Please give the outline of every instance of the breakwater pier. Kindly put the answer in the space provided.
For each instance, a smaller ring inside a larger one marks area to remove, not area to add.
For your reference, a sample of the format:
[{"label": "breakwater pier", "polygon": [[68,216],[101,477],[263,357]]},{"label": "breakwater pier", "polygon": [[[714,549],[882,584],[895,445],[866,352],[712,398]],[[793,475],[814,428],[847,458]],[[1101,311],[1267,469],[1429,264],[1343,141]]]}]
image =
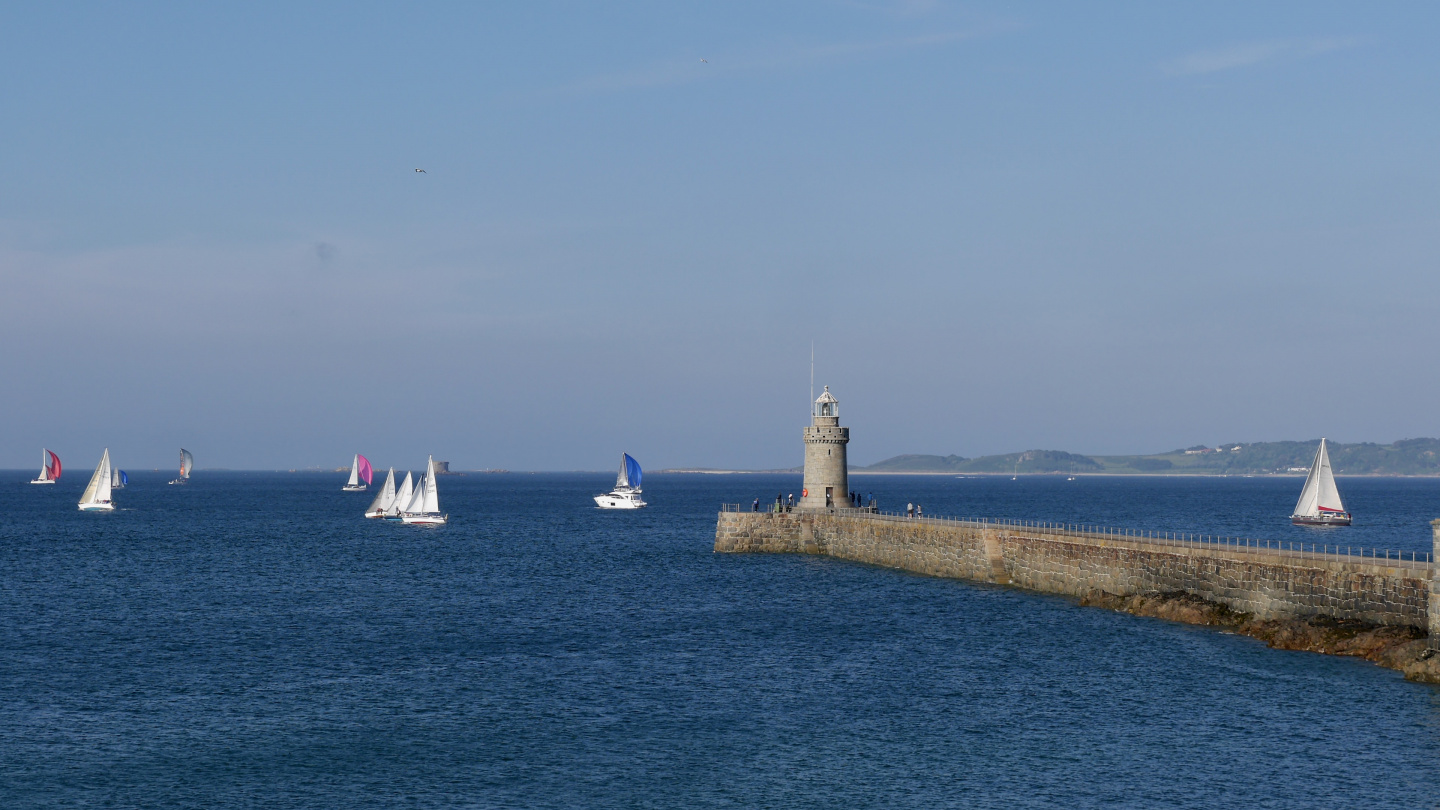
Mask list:
[{"label": "breakwater pier", "polygon": [[[1287,648],[1360,655],[1403,671],[1413,680],[1440,681],[1440,519],[1432,523],[1432,553],[1395,552],[1345,546],[1149,533],[1103,527],[1007,520],[924,518],[837,506],[832,494],[846,492],[843,480],[828,481],[843,464],[848,431],[823,447],[823,464],[811,469],[817,437],[807,429],[806,498],[796,510],[752,511],[740,505],[724,505],[717,518],[714,551],[814,554],[919,573],[1074,597],[1088,603],[1203,624],[1223,624]],[[828,391],[816,405],[815,424],[838,432],[838,405]]]},{"label": "breakwater pier", "polygon": [[[1030,522],[908,517],[853,509],[753,512],[728,504],[718,515],[714,551],[813,554],[936,576],[1009,586],[1114,605],[1116,598],[1182,594],[1263,622],[1330,620],[1359,626],[1408,630],[1389,639],[1413,644],[1399,653],[1395,665],[1417,663],[1406,675],[1427,681],[1440,676],[1439,659],[1431,649],[1440,638],[1440,588],[1434,554],[1399,553],[1294,544],[1147,534],[1102,528]],[[1440,523],[1431,526],[1440,551]]]}]

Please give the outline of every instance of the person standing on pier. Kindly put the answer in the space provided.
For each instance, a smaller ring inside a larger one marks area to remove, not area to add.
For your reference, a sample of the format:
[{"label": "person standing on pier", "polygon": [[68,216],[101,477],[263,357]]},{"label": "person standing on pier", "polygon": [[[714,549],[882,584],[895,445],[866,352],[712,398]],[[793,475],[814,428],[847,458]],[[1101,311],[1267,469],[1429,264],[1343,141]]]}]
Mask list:
[{"label": "person standing on pier", "polygon": [[907,518],[913,518],[915,514],[915,508],[913,503],[907,503],[907,509],[906,514]]}]

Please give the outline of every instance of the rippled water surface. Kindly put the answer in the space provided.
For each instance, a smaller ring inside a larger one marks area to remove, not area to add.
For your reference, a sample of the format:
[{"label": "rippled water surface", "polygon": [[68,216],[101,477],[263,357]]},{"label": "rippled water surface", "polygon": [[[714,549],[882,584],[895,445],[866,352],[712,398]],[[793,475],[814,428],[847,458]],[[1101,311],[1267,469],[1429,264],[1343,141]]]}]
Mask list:
[{"label": "rippled water surface", "polygon": [[[114,514],[81,514],[73,507],[87,475],[73,472],[54,488],[22,484],[33,472],[4,474],[0,489],[0,807],[224,807],[1440,807],[1440,692],[1361,661],[1267,649],[1252,639],[1077,606],[1069,600],[804,556],[712,554],[717,505],[797,491],[798,476],[648,475],[646,511],[602,513],[588,499],[614,479],[600,475],[476,475],[441,479],[441,499],[453,522],[439,529],[403,527],[359,518],[371,495],[340,493],[341,475],[198,472],[191,487],[166,487],[167,474],[133,474]],[[1299,479],[970,479],[858,475],[853,481],[890,508],[918,500],[928,513],[1042,519],[1175,531],[1313,538],[1286,523]],[[1440,515],[1440,481],[1341,479],[1358,525],[1323,539],[1428,551],[1428,520]]]}]

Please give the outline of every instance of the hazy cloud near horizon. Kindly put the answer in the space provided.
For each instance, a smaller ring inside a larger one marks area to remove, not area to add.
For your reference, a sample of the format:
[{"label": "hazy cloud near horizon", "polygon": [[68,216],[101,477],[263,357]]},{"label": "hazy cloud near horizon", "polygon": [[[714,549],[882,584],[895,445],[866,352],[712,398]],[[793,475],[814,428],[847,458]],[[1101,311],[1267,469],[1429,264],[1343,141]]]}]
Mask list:
[{"label": "hazy cloud near horizon", "polygon": [[203,466],[268,469],[345,464],[357,449],[382,466],[418,467],[431,452],[461,468],[610,469],[624,449],[648,466],[781,467],[799,463],[814,340],[817,382],[838,394],[858,465],[905,452],[974,455],[1047,447],[1085,453],[1152,453],[1201,443],[1327,437],[1346,442],[1440,435],[1434,415],[1440,215],[1436,56],[1424,33],[1440,11],[1229,5],[1186,8],[844,3],[594,6],[544,3],[502,8],[202,8],[94,7],[79,15],[40,5],[0,10],[0,107],[8,111],[0,165],[0,381],[8,429],[0,434],[0,467],[30,467],[46,445],[80,469],[105,446],[133,467],[168,466],[183,443]]}]

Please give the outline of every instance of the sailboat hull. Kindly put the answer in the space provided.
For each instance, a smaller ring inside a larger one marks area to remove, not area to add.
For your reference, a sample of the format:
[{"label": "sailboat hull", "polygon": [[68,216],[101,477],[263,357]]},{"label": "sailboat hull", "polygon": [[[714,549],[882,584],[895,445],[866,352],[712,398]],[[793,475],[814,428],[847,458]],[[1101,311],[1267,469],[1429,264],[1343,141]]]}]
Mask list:
[{"label": "sailboat hull", "polygon": [[1292,515],[1292,524],[1307,526],[1351,526],[1353,517],[1348,513],[1340,513],[1338,514],[1323,514],[1315,516]]},{"label": "sailboat hull", "polygon": [[378,509],[374,510],[370,510],[364,513],[364,518],[377,519],[381,519],[385,518],[384,510]]},{"label": "sailboat hull", "polygon": [[34,484],[54,484],[57,482],[53,479],[40,479],[36,478],[29,483]]},{"label": "sailboat hull", "polygon": [[351,492],[365,491],[368,485],[360,484],[358,485],[346,485],[342,487],[342,491]]},{"label": "sailboat hull", "polygon": [[448,523],[448,514],[402,514],[400,517],[404,524],[409,525],[442,525]]},{"label": "sailboat hull", "polygon": [[114,511],[114,505],[110,503],[91,503],[89,504],[82,504],[78,507],[80,511]]}]

